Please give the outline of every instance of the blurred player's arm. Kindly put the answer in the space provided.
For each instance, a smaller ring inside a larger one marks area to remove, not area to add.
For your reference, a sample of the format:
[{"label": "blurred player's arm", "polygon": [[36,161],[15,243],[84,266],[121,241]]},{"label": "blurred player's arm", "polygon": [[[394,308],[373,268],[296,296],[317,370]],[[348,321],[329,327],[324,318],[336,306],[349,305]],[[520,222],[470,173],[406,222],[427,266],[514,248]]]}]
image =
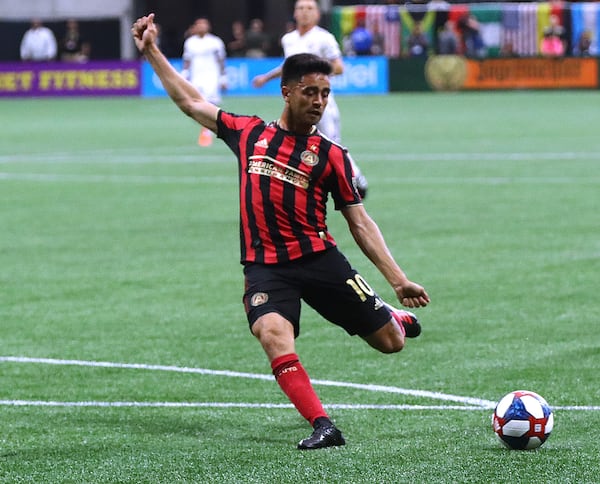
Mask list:
[{"label": "blurred player's arm", "polygon": [[343,73],[344,71],[344,65],[343,61],[341,57],[336,57],[338,58],[330,59],[330,62],[332,66],[332,75],[339,75]]},{"label": "blurred player's arm", "polygon": [[[282,70],[282,65],[280,65],[264,74],[256,76],[252,80],[252,85],[256,88],[260,88],[269,81],[280,77]],[[344,69],[344,65],[341,57],[330,60],[330,62],[332,65],[332,75],[338,75],[343,73]]]},{"label": "blurred player's arm", "polygon": [[194,86],[182,77],[169,62],[156,45],[157,29],[154,23],[154,13],[140,18],[133,24],[132,33],[135,43],[140,52],[144,54],[146,58],[161,81],[169,96],[182,111],[202,125],[215,132],[217,128],[216,121],[219,108],[204,99]]},{"label": "blurred player's arm", "polygon": [[258,75],[252,79],[252,84],[255,88],[259,88],[263,86],[269,81],[277,78],[281,76],[282,70],[282,66],[280,65],[264,74]]},{"label": "blurred player's arm", "polygon": [[341,210],[348,224],[351,234],[362,251],[377,268],[386,279],[393,289],[402,305],[413,308],[426,306],[429,302],[429,296],[423,287],[414,282],[410,281],[394,259],[377,225],[366,211],[363,205],[351,205]]}]

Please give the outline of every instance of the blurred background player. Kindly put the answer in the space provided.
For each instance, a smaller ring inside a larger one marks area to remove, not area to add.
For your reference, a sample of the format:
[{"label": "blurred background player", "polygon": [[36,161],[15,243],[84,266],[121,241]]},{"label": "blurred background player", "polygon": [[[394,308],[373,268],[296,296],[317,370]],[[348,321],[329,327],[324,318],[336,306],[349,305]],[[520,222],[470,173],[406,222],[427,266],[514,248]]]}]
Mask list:
[{"label": "blurred background player", "polygon": [[[320,10],[316,0],[297,0],[294,9],[294,17],[296,24],[296,29],[282,36],[281,42],[285,58],[300,53],[310,53],[328,60],[332,65],[332,75],[342,74],[344,70],[344,65],[340,48],[334,36],[329,32],[318,25],[320,18]],[[322,133],[336,143],[341,144],[341,122],[339,109],[332,94],[330,94],[327,107],[317,127]],[[255,77],[252,82],[255,87],[260,88],[267,82],[281,76],[281,66],[263,74]],[[360,195],[364,198],[369,184],[357,164],[353,162],[355,182]]]},{"label": "blurred background player", "polygon": [[[201,17],[196,20],[186,32],[188,36],[184,42],[183,53],[183,70],[182,75],[194,85],[206,100],[216,105],[221,104],[221,90],[227,88],[225,69],[226,51],[224,42],[218,37],[211,33],[211,25],[209,19]],[[202,127],[198,140],[199,146],[208,146],[212,144],[213,134],[210,130]]]}]

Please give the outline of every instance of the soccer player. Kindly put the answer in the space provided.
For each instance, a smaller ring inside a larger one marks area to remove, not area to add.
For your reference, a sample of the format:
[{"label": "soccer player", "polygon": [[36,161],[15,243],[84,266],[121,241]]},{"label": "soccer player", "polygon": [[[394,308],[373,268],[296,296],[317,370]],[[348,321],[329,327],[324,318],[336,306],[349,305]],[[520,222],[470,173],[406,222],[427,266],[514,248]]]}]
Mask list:
[{"label": "soccer player", "polygon": [[[206,18],[198,18],[188,30],[189,36],[184,42],[183,53],[183,75],[201,92],[203,97],[213,104],[219,105],[221,101],[221,90],[226,88],[225,66],[226,52],[224,42],[218,37],[210,32],[211,28],[210,21]],[[202,146],[208,146],[212,144],[212,131],[202,128],[197,143]]]},{"label": "soccer player", "polygon": [[237,157],[239,169],[241,259],[245,280],[244,304],[251,332],[260,342],[270,362],[276,381],[298,411],[313,426],[313,433],[298,444],[298,449],[315,449],[346,444],[343,435],[330,419],[296,353],[295,338],[299,336],[301,299],[327,319],[352,335],[359,335],[372,347],[383,353],[396,353],[404,347],[406,337],[417,337],[422,328],[413,313],[391,307],[383,302],[366,281],[349,263],[339,250],[326,225],[327,196],[332,195],[336,209],[341,211],[357,244],[387,280],[401,303],[410,308],[426,306],[430,299],[422,286],[408,279],[391,254],[377,225],[368,215],[352,182],[352,168],[346,150],[320,134],[315,125],[320,119],[327,104],[330,90],[331,63],[310,53],[288,56],[282,67],[281,89],[284,105],[280,118],[268,124],[258,117],[228,113],[209,102],[172,67],[156,45],[154,13],[137,20],[131,28],[136,45],[149,61],[172,100],[186,114],[221,138]]},{"label": "soccer player", "polygon": [[[332,75],[342,74],[344,70],[344,65],[340,48],[334,36],[329,32],[318,25],[320,18],[320,10],[316,0],[297,0],[294,9],[294,17],[296,24],[296,29],[283,35],[281,41],[285,57],[301,53],[309,53],[317,55],[330,61],[332,65]],[[330,94],[327,108],[324,112],[320,121],[317,126],[320,131],[336,143],[341,143],[341,122],[339,109],[332,94]],[[355,174],[355,179],[359,192],[363,198],[367,195],[368,183],[366,178],[353,160],[351,160]],[[265,74],[257,76],[252,80],[254,87],[261,87],[270,80],[280,77],[281,73],[281,66],[279,66]]]}]

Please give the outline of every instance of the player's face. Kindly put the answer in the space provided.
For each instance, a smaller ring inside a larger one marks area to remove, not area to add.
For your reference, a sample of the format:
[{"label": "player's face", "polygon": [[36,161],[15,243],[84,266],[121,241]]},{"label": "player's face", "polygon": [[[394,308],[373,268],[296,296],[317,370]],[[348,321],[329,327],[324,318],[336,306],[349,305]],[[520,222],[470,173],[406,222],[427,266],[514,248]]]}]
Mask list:
[{"label": "player's face", "polygon": [[210,23],[207,19],[201,18],[196,20],[194,26],[194,30],[195,34],[202,36],[206,35],[210,30]]},{"label": "player's face", "polygon": [[311,27],[317,25],[320,17],[320,13],[318,5],[315,0],[298,0],[295,5],[294,14],[294,18],[298,26],[303,27]]},{"label": "player's face", "polygon": [[286,99],[289,104],[290,113],[296,123],[301,124],[312,125],[319,122],[327,104],[329,95],[331,90],[329,78],[327,75],[320,73],[314,73],[303,76],[299,82],[289,87]]}]

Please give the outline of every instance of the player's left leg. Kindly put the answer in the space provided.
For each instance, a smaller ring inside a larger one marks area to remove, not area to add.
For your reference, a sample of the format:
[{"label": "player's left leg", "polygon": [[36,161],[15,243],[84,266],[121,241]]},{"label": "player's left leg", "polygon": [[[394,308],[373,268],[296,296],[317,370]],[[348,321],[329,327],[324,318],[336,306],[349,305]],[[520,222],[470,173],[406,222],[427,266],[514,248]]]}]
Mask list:
[{"label": "player's left leg", "polygon": [[411,312],[401,309],[397,309],[384,302],[384,304],[390,312],[391,319],[387,324],[378,330],[370,334],[362,337],[369,345],[378,350],[385,353],[391,353],[399,351],[404,347],[405,338],[416,338],[421,332],[421,326],[416,316]]},{"label": "player's left leg", "polygon": [[396,309],[384,302],[357,271],[353,269],[345,257],[336,249],[330,249],[318,257],[312,264],[307,266],[312,272],[311,284],[303,290],[302,298],[326,319],[342,328],[351,335],[359,335],[372,347],[383,353],[393,353],[403,350],[406,337],[416,337],[420,331],[420,326],[416,317],[407,311]]},{"label": "player's left leg", "polygon": [[419,336],[421,332],[421,326],[415,314],[409,311],[402,309],[398,309],[386,303],[385,303],[391,314],[396,323],[400,326],[406,337],[411,338],[415,338]]}]

